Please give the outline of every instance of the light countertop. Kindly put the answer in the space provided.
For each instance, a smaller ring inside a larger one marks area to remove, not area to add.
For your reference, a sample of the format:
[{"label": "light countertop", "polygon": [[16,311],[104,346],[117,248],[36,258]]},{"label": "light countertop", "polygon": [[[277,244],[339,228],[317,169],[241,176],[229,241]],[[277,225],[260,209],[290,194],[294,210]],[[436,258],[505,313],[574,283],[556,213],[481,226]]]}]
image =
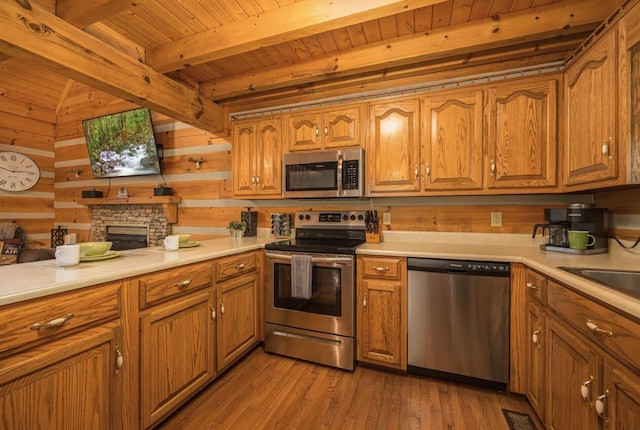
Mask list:
[{"label": "light countertop", "polygon": [[425,258],[435,258],[522,263],[566,285],[570,286],[635,317],[640,319],[640,300],[631,296],[557,268],[564,267],[596,268],[614,270],[640,271],[640,250],[627,251],[614,242],[610,241],[608,254],[579,255],[539,250],[540,240],[534,240],[528,235],[453,233],[423,233],[391,232],[385,231],[384,241],[378,244],[368,243],[358,248],[357,253],[361,255],[384,255]]},{"label": "light countertop", "polygon": [[170,268],[261,248],[273,239],[259,237],[236,239],[226,238],[201,241],[200,246],[180,249],[176,251],[166,251],[162,246],[120,251],[120,257],[107,260],[90,262],[82,262],[78,265],[66,267],[58,267],[54,259],[35,262],[0,266],[0,306],[21,301],[139,275]]},{"label": "light countertop", "polygon": [[[519,262],[635,317],[640,319],[640,300],[559,269],[564,266],[640,271],[640,251],[626,251],[614,242],[610,243],[610,253],[591,255],[576,255],[539,250],[541,240],[533,239],[528,235],[501,234],[385,232],[384,241],[378,244],[367,243],[357,249],[357,255],[376,255],[506,262]],[[155,247],[122,251],[120,257],[109,260],[82,263],[69,267],[56,267],[55,259],[0,267],[0,305],[8,304],[170,268],[262,248],[274,239],[267,237],[237,239],[226,238],[201,241],[200,246],[172,251],[165,251],[163,247]]]}]

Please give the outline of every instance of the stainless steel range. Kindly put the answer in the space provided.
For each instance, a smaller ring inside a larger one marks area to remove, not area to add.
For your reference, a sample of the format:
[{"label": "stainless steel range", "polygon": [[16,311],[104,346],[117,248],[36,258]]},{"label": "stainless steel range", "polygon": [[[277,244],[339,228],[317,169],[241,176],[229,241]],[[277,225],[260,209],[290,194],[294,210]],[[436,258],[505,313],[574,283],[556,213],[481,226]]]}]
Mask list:
[{"label": "stainless steel range", "polygon": [[354,369],[355,355],[355,251],[366,239],[364,216],[365,211],[306,211],[296,213],[296,230],[295,239],[266,245],[266,304],[265,349],[270,352],[350,370]]}]

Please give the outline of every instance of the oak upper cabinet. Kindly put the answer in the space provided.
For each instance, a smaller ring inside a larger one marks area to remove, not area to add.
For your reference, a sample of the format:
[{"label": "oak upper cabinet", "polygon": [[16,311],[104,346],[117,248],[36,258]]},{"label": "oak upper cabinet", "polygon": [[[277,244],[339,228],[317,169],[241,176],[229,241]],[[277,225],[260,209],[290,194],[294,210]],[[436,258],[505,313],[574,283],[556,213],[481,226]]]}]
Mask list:
[{"label": "oak upper cabinet", "polygon": [[486,186],[489,190],[505,190],[516,189],[523,192],[529,189],[539,192],[541,188],[551,191],[558,189],[557,172],[558,83],[562,81],[559,76],[521,80],[510,84],[492,85],[486,91],[485,113],[487,120],[487,167],[485,172]]},{"label": "oak upper cabinet", "polygon": [[369,132],[366,148],[366,179],[367,195],[373,196],[377,194],[394,195],[410,195],[419,193],[420,189],[420,103],[418,99],[393,99],[373,102],[369,106]]},{"label": "oak upper cabinet", "polygon": [[423,100],[422,119],[422,145],[423,187],[425,191],[448,190],[481,190],[483,186],[483,134],[482,130],[483,92],[479,90],[446,92],[429,95]]},{"label": "oak upper cabinet", "polygon": [[602,34],[600,39],[591,46],[565,70],[565,105],[564,184],[567,190],[595,187],[602,183],[611,185],[618,176],[620,149],[618,89],[619,84],[618,67],[618,31],[614,28]]},{"label": "oak upper cabinet", "polygon": [[281,195],[282,189],[282,120],[280,116],[253,120],[236,122],[233,127],[233,173],[234,195],[243,197],[262,198],[270,198]]},{"label": "oak upper cabinet", "polygon": [[287,148],[288,152],[359,146],[363,145],[363,125],[364,105],[359,104],[353,105],[348,104],[343,106],[312,110],[289,114],[284,117],[287,129]]},{"label": "oak upper cabinet", "polygon": [[407,336],[406,275],[407,271],[406,258],[358,256],[357,261],[357,356],[359,361],[375,364],[399,370],[406,370],[407,364]]},{"label": "oak upper cabinet", "polygon": [[260,341],[260,329],[259,325],[261,313],[259,306],[260,301],[259,274],[259,261],[257,252],[252,252],[221,258],[214,261],[214,268],[217,290],[217,368],[219,372],[234,362]]},{"label": "oak upper cabinet", "polygon": [[2,411],[1,429],[123,429],[122,406],[124,374],[129,357],[125,356],[120,318],[121,304],[121,282],[115,282],[0,307],[1,322],[0,327],[0,407]]},{"label": "oak upper cabinet", "polygon": [[140,306],[144,308],[140,315],[140,411],[143,429],[152,426],[170,413],[193,394],[215,377],[215,317],[216,305],[211,263],[204,262],[175,268],[139,277],[134,283],[139,288],[141,300]]}]

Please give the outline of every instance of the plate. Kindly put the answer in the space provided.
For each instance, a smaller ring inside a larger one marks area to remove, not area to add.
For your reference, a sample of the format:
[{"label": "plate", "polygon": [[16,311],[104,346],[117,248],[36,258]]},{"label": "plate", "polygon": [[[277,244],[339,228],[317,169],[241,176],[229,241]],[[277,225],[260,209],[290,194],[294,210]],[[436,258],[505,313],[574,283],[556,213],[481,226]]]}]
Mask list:
[{"label": "plate", "polygon": [[200,243],[195,241],[187,241],[189,242],[181,243],[179,244],[179,248],[186,248],[195,247],[200,245]]},{"label": "plate", "polygon": [[115,258],[120,256],[120,252],[116,251],[108,251],[105,253],[100,255],[90,256],[81,256],[80,258],[80,262],[100,261]]}]

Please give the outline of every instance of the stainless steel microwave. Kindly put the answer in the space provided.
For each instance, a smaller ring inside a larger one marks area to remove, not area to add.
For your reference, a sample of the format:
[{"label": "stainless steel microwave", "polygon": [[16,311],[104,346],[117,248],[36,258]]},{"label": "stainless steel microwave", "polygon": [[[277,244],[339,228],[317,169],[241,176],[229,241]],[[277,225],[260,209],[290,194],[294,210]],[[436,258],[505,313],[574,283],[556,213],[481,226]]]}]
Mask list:
[{"label": "stainless steel microwave", "polygon": [[288,198],[325,198],[348,197],[364,197],[364,150],[360,148],[291,153],[283,154],[283,197]]}]

